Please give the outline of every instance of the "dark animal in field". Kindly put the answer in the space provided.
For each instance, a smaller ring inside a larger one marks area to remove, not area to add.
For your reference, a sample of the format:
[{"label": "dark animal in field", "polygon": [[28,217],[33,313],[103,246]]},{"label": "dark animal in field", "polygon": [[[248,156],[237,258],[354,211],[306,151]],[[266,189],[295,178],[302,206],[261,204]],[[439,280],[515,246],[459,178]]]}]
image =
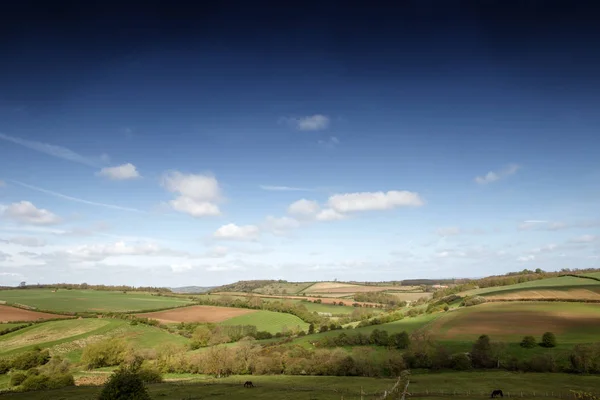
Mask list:
[{"label": "dark animal in field", "polygon": [[501,397],[503,397],[503,393],[502,390],[494,390],[491,394],[491,398],[494,398],[499,395]]},{"label": "dark animal in field", "polygon": [[244,387],[246,388],[250,388],[254,387],[253,383],[251,381],[247,381],[244,383]]}]

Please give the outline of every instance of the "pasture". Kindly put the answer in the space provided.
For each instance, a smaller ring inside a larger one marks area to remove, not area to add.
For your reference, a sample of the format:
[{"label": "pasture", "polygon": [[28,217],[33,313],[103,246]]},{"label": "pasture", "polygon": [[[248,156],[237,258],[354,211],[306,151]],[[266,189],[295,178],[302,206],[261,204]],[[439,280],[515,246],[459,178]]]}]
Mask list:
[{"label": "pasture", "polygon": [[[15,321],[36,321],[59,318],[67,318],[64,316],[54,314],[39,312],[12,307],[4,305],[0,305],[0,323],[5,323]],[[4,326],[2,324],[0,327]]]},{"label": "pasture", "polygon": [[291,329],[298,327],[303,330],[307,330],[309,325],[296,316],[290,314],[275,312],[261,310],[255,312],[242,315],[225,320],[220,324],[227,325],[252,325],[256,326],[258,331],[266,331],[274,334],[282,331],[284,327]]},{"label": "pasture", "polygon": [[[232,376],[225,378],[215,379],[200,375],[193,376],[168,374],[167,379],[176,381],[147,385],[151,398],[170,399],[193,399],[216,398],[238,399],[335,400],[342,398],[346,400],[372,399],[382,395],[385,390],[389,390],[395,383],[395,379],[384,379],[356,377],[300,376],[273,375],[269,376]],[[412,398],[445,399],[451,398],[474,399],[489,398],[489,392],[500,387],[506,395],[523,399],[564,399],[570,394],[570,390],[598,391],[597,377],[575,375],[534,373],[522,374],[493,371],[487,372],[453,372],[412,374],[409,389]],[[52,391],[20,393],[7,393],[2,396],[7,399],[39,400],[53,398],[68,400],[79,400],[96,398],[100,391],[101,387],[71,387]],[[252,389],[245,389],[242,383],[250,379],[256,387]]]},{"label": "pasture", "polygon": [[596,286],[600,289],[600,281],[595,281],[591,279],[580,278],[568,276],[559,277],[549,278],[525,282],[511,285],[483,288],[466,291],[461,293],[461,295],[480,295],[484,296],[492,293],[496,294],[498,292],[505,293],[513,291],[528,290],[539,290],[543,289],[552,290],[568,290],[572,288],[579,288],[584,287],[587,289],[592,288]]},{"label": "pasture", "polygon": [[210,306],[197,305],[195,306],[183,307],[179,308],[155,312],[136,314],[138,316],[157,320],[164,323],[195,322],[221,322],[226,320],[232,318],[246,314],[255,313],[256,310],[238,308]]},{"label": "pasture", "polygon": [[265,294],[295,294],[301,292],[306,288],[313,284],[309,282],[279,282],[277,283],[271,283],[264,286],[260,288],[252,290],[254,293]]},{"label": "pasture", "polygon": [[0,290],[0,301],[5,301],[9,303],[18,303],[45,311],[64,312],[117,312],[140,311],[164,308],[172,308],[191,303],[188,299],[162,296],[155,296],[148,293],[132,292],[125,293],[114,291],[76,290],[61,289],[54,293],[51,289],[24,289],[22,290]]},{"label": "pasture", "polygon": [[379,292],[389,290],[395,291],[408,290],[413,290],[415,287],[391,286],[361,285],[336,282],[318,282],[306,288],[303,292],[309,294],[349,294],[367,292]]},{"label": "pasture", "polygon": [[496,340],[518,342],[526,335],[540,336],[547,331],[555,333],[560,343],[577,343],[597,341],[600,330],[600,307],[595,304],[578,303],[511,302],[507,303],[487,303],[476,306],[463,308],[441,314],[429,327],[435,338],[446,341],[472,341],[482,334],[488,334]]}]

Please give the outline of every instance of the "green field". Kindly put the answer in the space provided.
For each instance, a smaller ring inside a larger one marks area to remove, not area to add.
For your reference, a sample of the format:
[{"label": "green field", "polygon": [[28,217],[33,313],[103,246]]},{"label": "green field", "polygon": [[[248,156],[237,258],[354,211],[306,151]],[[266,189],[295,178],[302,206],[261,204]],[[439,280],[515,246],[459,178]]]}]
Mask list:
[{"label": "green field", "polygon": [[491,287],[471,290],[463,292],[462,295],[479,295],[490,294],[498,292],[507,292],[526,289],[541,289],[546,288],[556,290],[560,288],[563,290],[575,287],[596,286],[600,287],[600,281],[594,284],[594,280],[582,278],[578,278],[569,276],[564,276],[537,280],[520,283],[512,285]]},{"label": "green field", "polygon": [[[362,389],[364,399],[375,399],[394,385],[395,380],[358,377],[294,376],[275,375],[271,376],[235,376],[219,379],[187,375],[179,378],[187,381],[147,385],[152,398],[161,399],[197,399],[220,398],[228,399],[327,400],[356,400],[360,399]],[[561,374],[557,373],[551,374],[532,373],[522,374],[491,371],[493,372],[452,372],[417,374],[412,374],[409,389],[412,399],[426,398],[431,399],[452,398],[475,399],[489,398],[489,392],[500,387],[507,396],[528,399],[549,399],[567,398],[571,390],[599,391],[598,377]],[[71,387],[52,391],[4,394],[2,398],[41,400],[52,399],[79,400],[96,398],[102,388],[96,387]],[[252,389],[243,389],[243,382],[250,379],[256,387]],[[180,376],[168,375],[171,380]]]},{"label": "green field", "polygon": [[283,326],[291,329],[297,326],[306,331],[308,328],[308,324],[297,317],[290,314],[275,312],[261,310],[256,312],[235,317],[222,322],[223,325],[255,325],[258,331],[265,331],[275,334],[273,333],[282,332]]},{"label": "green field", "polygon": [[276,294],[287,294],[289,295],[298,293],[302,291],[308,287],[313,284],[310,282],[303,282],[297,283],[284,282],[280,283],[274,283],[268,284],[260,288],[252,290],[254,293],[267,294],[271,295]]},{"label": "green field", "polygon": [[186,344],[189,340],[179,335],[170,333],[158,328],[140,324],[133,326],[124,320],[91,318],[89,319],[77,319],[40,323],[0,337],[0,356],[9,355],[30,349],[36,346],[50,349],[52,354],[60,354],[67,357],[72,361],[77,361],[84,346],[91,341],[109,337],[119,337],[124,339],[139,348],[154,348],[166,342],[181,344]]},{"label": "green field", "polygon": [[[350,314],[356,309],[351,306],[341,306],[329,304],[317,303],[306,301],[297,300],[298,303],[304,305],[308,310],[312,312],[316,312],[336,314]],[[375,309],[369,309],[378,313],[382,310],[373,308]],[[350,302],[346,303],[350,305]]]},{"label": "green field", "polygon": [[1,332],[6,329],[10,329],[16,327],[26,325],[23,323],[0,323],[0,332]]},{"label": "green field", "polygon": [[141,311],[181,306],[190,303],[188,299],[159,296],[154,296],[146,293],[130,292],[126,293],[112,291],[78,290],[59,290],[53,293],[51,289],[27,289],[23,290],[0,290],[0,301],[5,301],[9,303],[18,303],[36,308],[40,310],[62,312],[106,312],[113,311],[117,312],[136,311]]}]

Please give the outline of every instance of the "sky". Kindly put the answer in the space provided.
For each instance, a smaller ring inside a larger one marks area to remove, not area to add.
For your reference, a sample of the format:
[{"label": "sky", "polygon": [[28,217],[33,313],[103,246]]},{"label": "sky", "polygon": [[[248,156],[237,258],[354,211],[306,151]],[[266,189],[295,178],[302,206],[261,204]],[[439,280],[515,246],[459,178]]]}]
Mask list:
[{"label": "sky", "polygon": [[592,3],[560,1],[435,1],[373,2],[360,6],[335,1],[323,3],[215,2],[207,7],[156,1],[90,4],[70,2],[47,8],[31,1],[0,5],[0,285],[59,282],[167,286],[210,286],[248,279],[383,281],[422,278],[478,277],[525,269],[600,268],[600,60],[598,14]]}]

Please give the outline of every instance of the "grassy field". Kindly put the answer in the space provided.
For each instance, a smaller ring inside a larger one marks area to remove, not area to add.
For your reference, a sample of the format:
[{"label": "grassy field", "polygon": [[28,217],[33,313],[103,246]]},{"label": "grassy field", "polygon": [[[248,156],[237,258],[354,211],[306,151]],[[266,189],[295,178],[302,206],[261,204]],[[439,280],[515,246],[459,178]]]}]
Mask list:
[{"label": "grassy field", "polygon": [[480,334],[487,334],[498,340],[513,341],[520,341],[524,335],[540,336],[547,331],[551,331],[556,334],[559,342],[572,344],[577,343],[598,341],[600,329],[600,307],[595,304],[578,303],[540,302],[512,302],[508,303],[487,303],[472,307],[463,308],[442,314],[430,327],[436,337],[446,340],[475,340]]},{"label": "grassy field", "polygon": [[180,306],[191,303],[187,299],[155,296],[145,293],[130,292],[126,294],[121,292],[111,291],[79,290],[60,290],[53,292],[49,289],[27,289],[23,290],[0,290],[0,300],[12,303],[18,303],[42,310],[62,312],[75,312],[94,311],[101,312],[116,311],[120,312],[131,311],[140,311]]},{"label": "grassy field", "polygon": [[301,292],[306,288],[313,284],[310,282],[303,282],[295,283],[286,282],[282,283],[273,283],[269,284],[257,289],[252,291],[256,293],[267,294],[295,294]]},{"label": "grassy field", "polygon": [[[148,385],[149,392],[152,398],[169,399],[197,399],[220,398],[232,399],[323,400],[338,400],[342,397],[346,400],[360,400],[362,390],[364,399],[373,399],[380,396],[394,385],[395,380],[355,377],[283,376],[233,376],[216,380],[203,376],[179,376],[173,375],[166,378],[187,378],[188,382],[182,381]],[[566,398],[570,390],[599,391],[598,377],[560,374],[542,374],[536,373],[520,374],[494,371],[492,372],[452,372],[417,374],[412,374],[409,389],[413,399],[425,398],[430,399],[452,398],[475,399],[489,398],[489,393],[496,388],[501,388],[505,394],[524,399],[557,398]],[[3,394],[2,398],[40,400],[52,399],[75,400],[95,398],[102,388],[97,387],[72,387],[53,391]],[[255,384],[255,389],[243,389],[243,382],[250,379]]]},{"label": "grassy field", "polygon": [[235,317],[222,322],[223,325],[255,325],[259,331],[267,331],[271,333],[282,332],[283,327],[294,328],[298,326],[303,330],[308,330],[308,324],[295,316],[290,314],[275,312],[261,310],[256,312]]},{"label": "grassy field", "polygon": [[188,339],[178,335],[169,333],[159,328],[140,324],[133,326],[126,321],[113,319],[97,319],[78,319],[40,323],[0,337],[0,356],[9,355],[28,350],[36,346],[50,349],[51,354],[59,354],[73,361],[78,361],[81,352],[85,345],[94,341],[110,337],[117,337],[122,338],[138,348],[154,348],[166,342],[181,344],[188,343]]},{"label": "grassy field", "polygon": [[6,329],[10,329],[16,327],[24,325],[23,323],[0,323],[0,332]]},{"label": "grassy field", "polygon": [[528,289],[542,289],[546,288],[556,290],[560,288],[560,290],[567,290],[575,287],[592,287],[596,286],[600,288],[600,282],[594,283],[594,280],[567,276],[530,281],[512,285],[475,289],[464,292],[461,295],[487,295],[499,292],[505,293],[513,291]]}]

